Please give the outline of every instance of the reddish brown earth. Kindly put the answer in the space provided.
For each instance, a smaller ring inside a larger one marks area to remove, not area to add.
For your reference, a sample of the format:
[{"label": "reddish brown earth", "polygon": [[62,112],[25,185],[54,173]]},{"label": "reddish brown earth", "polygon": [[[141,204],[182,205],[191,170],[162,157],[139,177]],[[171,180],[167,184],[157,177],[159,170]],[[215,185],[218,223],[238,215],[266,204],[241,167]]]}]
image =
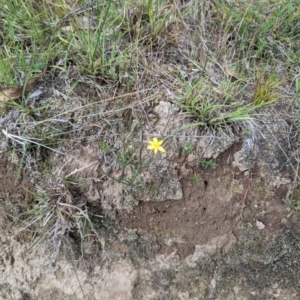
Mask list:
[{"label": "reddish brown earth", "polygon": [[204,168],[198,165],[196,161],[187,162],[187,155],[176,158],[179,175],[184,171],[188,170],[188,176],[182,176],[181,181],[184,197],[180,200],[169,200],[158,203],[153,201],[145,202],[141,201],[137,207],[129,213],[120,213],[118,217],[118,223],[121,228],[135,229],[141,234],[146,234],[159,243],[160,247],[160,253],[169,254],[176,250],[182,259],[194,253],[196,245],[215,244],[219,246],[229,246],[239,239],[242,224],[249,222],[255,227],[257,221],[265,224],[265,231],[271,234],[277,232],[283,228],[282,219],[282,214],[285,209],[282,199],[287,195],[287,187],[267,187],[258,167],[248,171],[242,172],[231,166],[234,153],[240,149],[241,145],[237,143],[217,158],[218,167],[214,169],[210,167]]},{"label": "reddish brown earth", "polygon": [[[189,161],[187,155],[173,158],[181,181],[184,197],[180,200],[169,200],[161,202],[147,201],[141,201],[130,213],[119,212],[116,220],[118,225],[121,229],[135,229],[140,234],[146,234],[152,240],[158,243],[160,247],[159,252],[163,254],[169,254],[175,251],[183,258],[194,253],[196,245],[214,244],[223,247],[230,246],[239,239],[242,225],[250,222],[255,227],[257,221],[261,222],[266,226],[264,231],[271,234],[277,232],[283,228],[283,213],[286,207],[282,200],[287,195],[287,187],[282,185],[278,188],[267,185],[258,167],[248,171],[242,172],[232,166],[234,154],[240,149],[241,145],[237,143],[217,158],[218,167],[214,169],[210,167],[204,168],[195,161]],[[0,194],[2,210],[1,216],[6,217],[11,213],[21,212],[34,198],[31,192],[35,190],[23,170],[17,180],[16,176],[19,166],[10,162],[8,155],[3,155],[0,159],[1,172],[0,177]]]},{"label": "reddish brown earth", "polygon": [[[3,155],[0,161],[0,217],[3,230],[1,240],[0,275],[8,285],[1,292],[5,299],[87,299],[144,299],[154,291],[163,296],[167,295],[169,287],[174,288],[174,299],[181,293],[182,285],[186,299],[199,295],[199,290],[213,295],[206,299],[232,299],[226,296],[214,297],[216,281],[222,278],[225,286],[231,285],[225,280],[230,280],[237,286],[241,285],[239,278],[247,278],[249,285],[239,291],[239,295],[258,293],[266,286],[273,294],[279,293],[276,288],[268,287],[268,280],[259,280],[258,274],[264,278],[269,278],[270,274],[276,274],[276,283],[283,278],[291,278],[284,291],[280,292],[281,299],[297,299],[297,292],[294,287],[298,281],[298,265],[289,266],[296,256],[299,222],[291,230],[291,241],[287,240],[271,243],[272,239],[265,238],[263,249],[253,241],[245,251],[238,252],[230,258],[225,257],[222,267],[204,264],[201,268],[187,268],[188,263],[193,263],[193,257],[199,260],[199,246],[222,247],[228,248],[238,241],[243,241],[243,225],[250,226],[263,240],[265,235],[276,236],[285,225],[286,207],[282,200],[287,195],[288,184],[274,184],[272,177],[266,178],[266,170],[256,166],[251,170],[242,172],[233,166],[234,155],[242,146],[237,143],[218,157],[216,169],[203,167],[186,155],[181,155],[172,159],[182,183],[183,199],[159,202],[149,201],[142,201],[128,214],[119,209],[112,234],[108,233],[106,246],[98,257],[90,255],[82,262],[83,267],[77,270],[72,263],[59,259],[53,265],[40,247],[31,248],[32,232],[24,244],[25,231],[13,230],[11,215],[18,216],[31,205],[35,198],[29,191],[35,191],[28,178],[30,174],[22,173],[16,182],[18,164],[11,163],[8,155]],[[117,239],[114,234],[116,225],[123,233],[128,229],[136,230],[141,239],[140,243],[128,243],[121,239]],[[153,253],[153,257],[143,264],[143,250]],[[157,260],[153,259],[157,253],[159,244],[159,254],[168,254],[176,252],[183,261],[178,260],[176,256],[158,255]],[[195,281],[191,290],[191,281],[201,279],[205,285]],[[261,234],[257,221],[265,227]],[[269,251],[273,251],[275,255],[269,256]],[[183,259],[192,254],[192,259]],[[158,299],[157,295],[147,299]],[[268,245],[275,245],[273,250]],[[227,271],[234,276],[227,276]],[[139,249],[133,248],[137,244]],[[261,283],[260,289],[256,288]],[[206,286],[210,289],[208,293]]]}]

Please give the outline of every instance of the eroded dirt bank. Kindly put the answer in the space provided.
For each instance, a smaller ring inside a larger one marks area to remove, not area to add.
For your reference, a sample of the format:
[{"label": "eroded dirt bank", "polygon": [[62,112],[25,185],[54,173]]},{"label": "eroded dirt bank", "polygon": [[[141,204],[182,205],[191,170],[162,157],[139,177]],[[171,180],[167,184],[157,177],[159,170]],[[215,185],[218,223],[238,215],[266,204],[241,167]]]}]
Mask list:
[{"label": "eroded dirt bank", "polygon": [[[110,177],[103,180],[103,169],[98,166],[92,170],[84,170],[79,177],[87,179],[88,184],[75,189],[80,198],[87,199],[86,205],[92,213],[102,218],[95,218],[95,227],[102,243],[97,243],[94,236],[83,246],[83,257],[63,247],[59,257],[54,260],[49,251],[49,244],[45,243],[31,248],[36,233],[23,223],[22,212],[36,201],[33,194],[29,192],[37,179],[33,179],[34,174],[21,173],[16,185],[17,165],[11,162],[11,156],[3,153],[1,157],[1,261],[1,298],[6,299],[206,299],[298,299],[300,294],[299,225],[299,218],[284,202],[296,189],[292,170],[284,154],[294,151],[284,123],[261,125],[261,133],[250,146],[247,139],[229,140],[216,150],[214,142],[202,149],[203,138],[197,139],[194,147],[214,154],[215,166],[199,165],[196,152],[187,153],[179,152],[155,157],[149,166],[141,170],[147,188],[141,192],[138,188],[131,194],[128,186],[113,179],[120,173],[111,173]],[[96,158],[93,145],[82,145],[80,151],[88,163]],[[276,126],[277,143],[270,142],[267,138],[270,126]],[[66,162],[59,162],[52,167],[59,170]],[[72,170],[72,158],[69,158],[67,173]],[[111,186],[110,193],[104,188]]]},{"label": "eroded dirt bank", "polygon": [[300,245],[300,142],[300,77],[299,1],[228,1],[166,0],[102,1],[90,0],[0,1],[1,12],[0,61],[0,299],[27,300],[63,300],[67,299],[110,300],[239,300],[300,299],[299,249]]}]

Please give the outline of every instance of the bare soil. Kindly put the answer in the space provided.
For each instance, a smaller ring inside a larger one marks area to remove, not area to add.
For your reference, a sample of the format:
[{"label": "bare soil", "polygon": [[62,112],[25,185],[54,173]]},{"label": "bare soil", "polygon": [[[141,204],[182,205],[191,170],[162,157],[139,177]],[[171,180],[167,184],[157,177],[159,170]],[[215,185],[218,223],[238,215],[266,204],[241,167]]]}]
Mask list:
[{"label": "bare soil", "polygon": [[237,143],[218,157],[217,161],[218,167],[214,169],[201,167],[196,161],[188,161],[188,155],[174,158],[177,163],[178,172],[188,174],[180,177],[184,195],[182,200],[170,200],[158,203],[153,201],[146,202],[141,201],[135,209],[128,213],[119,213],[117,220],[120,228],[134,229],[141,234],[146,234],[160,244],[159,254],[169,254],[175,251],[182,259],[194,253],[196,245],[214,244],[223,247],[229,247],[239,239],[243,224],[250,222],[255,227],[257,223],[262,225],[267,233],[273,234],[285,227],[282,222],[285,206],[282,200],[287,195],[287,187],[283,185],[276,187],[265,187],[265,179],[257,166],[253,170],[242,172],[232,166],[234,153],[241,148],[241,144]]},{"label": "bare soil", "polygon": [[[238,142],[216,158],[218,167],[214,169],[210,167],[205,168],[191,155],[173,155],[171,162],[179,177],[183,193],[182,199],[158,202],[140,200],[134,209],[128,212],[117,208],[116,218],[101,228],[100,236],[105,240],[103,248],[97,253],[87,253],[80,264],[60,257],[55,263],[51,263],[43,247],[32,247],[32,231],[25,242],[24,230],[20,236],[14,228],[10,215],[17,216],[34,202],[34,197],[29,191],[35,190],[29,178],[31,174],[23,170],[17,182],[18,163],[10,163],[9,155],[3,154],[0,160],[1,235],[1,260],[0,277],[7,285],[0,284],[2,299],[120,299],[177,299],[180,295],[181,299],[232,299],[233,295],[238,299],[256,297],[261,291],[263,300],[269,299],[270,295],[279,295],[284,299],[297,299],[299,293],[296,286],[299,281],[299,263],[297,259],[294,263],[295,253],[299,253],[299,222],[288,223],[287,208],[283,201],[287,194],[291,184],[276,178],[266,169],[266,165],[255,165],[251,170],[241,171],[235,164],[236,153],[242,148],[242,143]],[[213,255],[213,261],[201,255],[201,247],[211,247],[207,255]],[[90,201],[89,205],[95,205],[95,213],[101,210],[101,201]],[[90,160],[90,152],[83,151],[81,157],[86,157],[86,163]],[[87,186],[82,188],[82,192],[78,187],[78,196],[84,197]],[[274,281],[282,284],[277,288],[273,286]],[[136,232],[136,239],[129,236],[132,232]],[[200,292],[205,298],[198,298]],[[84,149],[92,149],[86,145]],[[272,277],[269,284],[270,273]]]}]

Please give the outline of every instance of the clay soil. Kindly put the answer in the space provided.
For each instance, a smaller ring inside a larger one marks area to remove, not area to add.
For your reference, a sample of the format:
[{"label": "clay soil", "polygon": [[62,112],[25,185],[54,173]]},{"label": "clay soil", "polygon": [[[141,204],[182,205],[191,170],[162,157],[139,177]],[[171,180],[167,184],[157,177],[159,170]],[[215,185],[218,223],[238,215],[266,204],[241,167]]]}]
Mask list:
[{"label": "clay soil", "polygon": [[[282,200],[287,194],[287,186],[274,187],[268,186],[267,190],[259,168],[243,172],[232,166],[233,155],[241,148],[241,143],[237,143],[217,158],[218,167],[214,169],[210,167],[204,168],[195,161],[190,161],[187,155],[181,155],[173,158],[180,178],[183,192],[183,198],[179,200],[169,200],[161,202],[147,201],[142,201],[130,212],[119,211],[116,220],[116,225],[122,230],[134,229],[139,233],[147,236],[153,241],[159,244],[159,254],[169,254],[175,251],[182,259],[194,253],[196,245],[208,245],[222,247],[228,247],[239,240],[243,224],[251,222],[255,228],[258,222],[264,226],[264,231],[271,234],[278,232],[285,226],[282,222],[285,205]],[[1,200],[2,212],[2,223],[7,223],[11,215],[15,215],[25,211],[35,198],[31,192],[34,188],[23,170],[17,180],[16,176],[19,166],[10,162],[8,155],[3,155],[0,160],[1,172],[0,177],[1,199],[11,199],[9,202]]]},{"label": "clay soil", "polygon": [[228,247],[239,240],[242,226],[246,223],[252,223],[254,228],[262,226],[267,233],[272,234],[281,230],[284,226],[281,222],[285,208],[282,200],[287,194],[287,186],[270,187],[266,190],[264,179],[257,168],[243,173],[231,165],[234,154],[242,146],[237,143],[218,157],[217,161],[218,167],[214,169],[210,167],[204,168],[198,165],[196,161],[188,161],[186,154],[176,158],[179,175],[183,172],[188,176],[181,176],[184,197],[180,200],[169,200],[158,203],[153,201],[142,202],[132,211],[128,213],[120,213],[117,219],[119,226],[123,229],[135,229],[138,233],[147,235],[160,244],[159,252],[163,254],[169,254],[175,251],[182,259],[194,253],[196,245],[204,245]]}]

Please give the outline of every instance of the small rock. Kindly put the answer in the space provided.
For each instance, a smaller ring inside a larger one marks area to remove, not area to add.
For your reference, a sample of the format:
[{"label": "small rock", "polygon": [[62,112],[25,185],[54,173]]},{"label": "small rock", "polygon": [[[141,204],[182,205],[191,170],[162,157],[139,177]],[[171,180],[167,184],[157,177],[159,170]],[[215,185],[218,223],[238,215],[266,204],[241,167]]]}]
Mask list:
[{"label": "small rock", "polygon": [[265,227],[264,223],[260,222],[261,221],[256,220],[256,227],[260,230],[264,229]]}]

